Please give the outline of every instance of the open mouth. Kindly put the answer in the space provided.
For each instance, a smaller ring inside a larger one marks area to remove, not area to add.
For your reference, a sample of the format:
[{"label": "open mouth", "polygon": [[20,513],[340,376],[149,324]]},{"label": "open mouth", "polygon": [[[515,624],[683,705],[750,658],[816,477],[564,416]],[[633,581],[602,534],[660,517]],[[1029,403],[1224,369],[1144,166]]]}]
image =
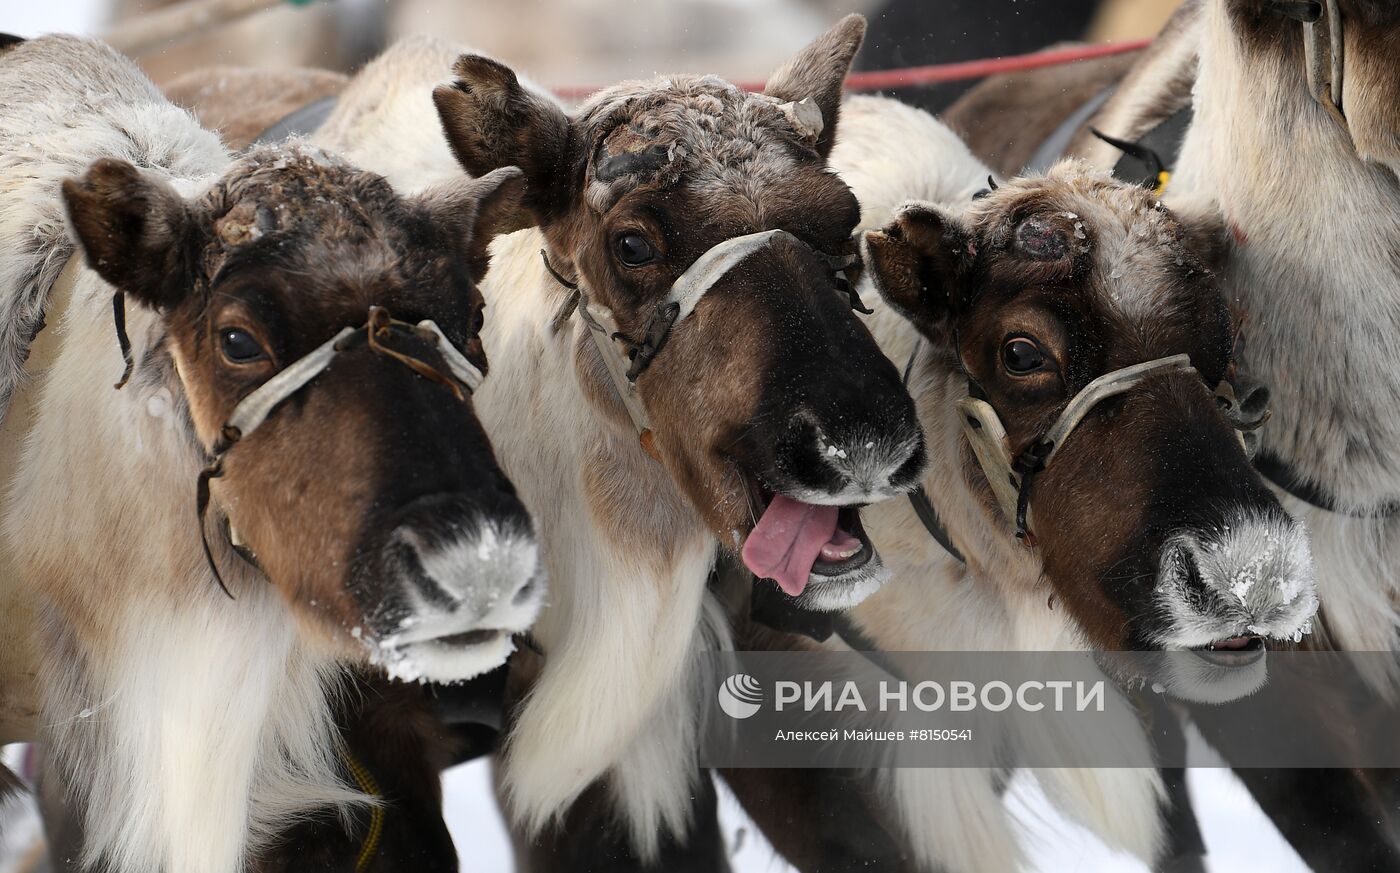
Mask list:
[{"label": "open mouth", "polygon": [[864,530],[857,505],[837,506],[807,503],[784,494],[777,494],[755,483],[751,486],[755,503],[763,512],[742,546],[741,555],[745,566],[759,578],[772,579],[787,595],[799,597],[810,582],[840,577],[866,566],[876,554]]},{"label": "open mouth", "polygon": [[437,638],[430,641],[436,644],[451,647],[465,647],[479,645],[493,642],[502,636],[503,631],[491,629],[479,629]]},{"label": "open mouth", "polygon": [[1196,656],[1212,664],[1222,667],[1238,667],[1249,666],[1257,662],[1265,656],[1267,648],[1262,637],[1254,635],[1227,638],[1215,641],[1205,646],[1190,649]]}]

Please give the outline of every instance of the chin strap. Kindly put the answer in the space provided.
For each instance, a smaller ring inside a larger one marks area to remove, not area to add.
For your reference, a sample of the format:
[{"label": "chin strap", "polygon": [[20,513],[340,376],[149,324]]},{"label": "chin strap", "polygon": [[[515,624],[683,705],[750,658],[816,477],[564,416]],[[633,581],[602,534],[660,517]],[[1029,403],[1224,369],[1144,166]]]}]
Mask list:
[{"label": "chin strap", "polygon": [[[633,339],[617,329],[616,320],[609,309],[591,298],[579,282],[569,281],[554,268],[545,249],[540,250],[546,271],[558,282],[572,292],[551,321],[555,330],[561,329],[576,310],[588,328],[590,337],[601,356],[616,393],[638,433],[643,448],[654,458],[659,459],[645,406],[637,391],[636,382],[664,347],[674,327],[692,313],[703,298],[721,279],[754,253],[781,239],[809,248],[791,233],[779,228],[730,238],[713,246],[694,261],[654,306],[644,326],[641,339]],[[838,289],[847,295],[853,310],[869,313],[854,290],[860,258],[855,253],[836,256],[815,252],[826,261],[836,275]],[[627,348],[624,353],[618,346],[619,341]]]}]

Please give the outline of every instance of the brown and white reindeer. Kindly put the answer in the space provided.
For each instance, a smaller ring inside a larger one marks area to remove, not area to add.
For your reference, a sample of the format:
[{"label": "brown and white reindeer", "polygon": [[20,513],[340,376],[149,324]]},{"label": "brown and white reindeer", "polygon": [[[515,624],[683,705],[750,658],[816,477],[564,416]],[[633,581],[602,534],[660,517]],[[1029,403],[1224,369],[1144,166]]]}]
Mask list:
[{"label": "brown and white reindeer", "polygon": [[[17,469],[5,469],[3,601],[20,600],[39,618],[28,640],[39,659],[40,738],[82,837],[76,868],[169,873],[237,873],[292,823],[329,808],[362,833],[372,800],[350,783],[333,717],[349,668],[376,666],[401,676],[454,682],[501,663],[541,607],[544,584],[532,522],[493,455],[470,396],[487,366],[480,339],[487,243],[518,209],[523,180],[511,169],[401,197],[383,179],[306,145],[256,149],[236,161],[184,112],[169,104],[130,62],[95,41],[49,36],[9,48],[0,61],[0,398],[28,397],[33,419],[5,433],[22,438]],[[47,367],[24,374],[26,353],[39,330],[58,341]]]},{"label": "brown and white reindeer", "polygon": [[[880,586],[885,574],[860,525],[858,506],[911,488],[925,463],[923,439],[898,374],[854,314],[842,277],[859,211],[848,189],[827,168],[844,74],[863,34],[863,20],[851,16],[774,74],[764,94],[748,94],[717,77],[675,76],[607,88],[571,114],[520,82],[505,65],[420,38],[396,46],[352,81],[318,138],[408,190],[513,164],[523,167],[529,188],[524,202],[540,228],[498,240],[485,292],[493,313],[484,336],[495,366],[476,403],[505,467],[534,511],[554,595],[534,631],[546,655],[509,731],[500,778],[514,818],[532,836],[543,831],[600,779],[638,853],[649,859],[667,835],[685,834],[696,769],[695,659],[706,648],[728,646],[724,617],[706,597],[706,579],[718,548],[733,549],[809,607],[847,608]],[[593,332],[590,322],[629,338],[636,355],[625,359],[627,344]]]},{"label": "brown and white reindeer", "polygon": [[[1252,468],[1233,425],[1214,397],[1230,363],[1233,329],[1213,266],[1223,229],[1213,213],[1174,215],[1149,193],[1072,164],[983,191],[989,172],[946,127],[918,110],[879,98],[850,98],[831,163],[862,203],[868,273],[885,303],[870,317],[871,328],[894,360],[910,362],[910,382],[934,459],[922,485],[962,561],[938,545],[907,501],[888,501],[866,510],[868,531],[891,569],[891,582],[850,612],[859,631],[884,650],[1012,651],[1160,649],[1200,651],[1204,667],[1213,648],[1261,650],[1266,639],[1285,646],[1307,631],[1317,605],[1307,538]],[[921,858],[961,872],[1015,869],[1019,858],[1012,824],[997,801],[996,775],[973,770],[958,774],[963,802],[981,804],[981,832],[944,827],[948,792],[931,796],[929,776],[911,769],[888,774],[906,830]],[[1036,770],[1050,799],[1113,845],[1152,861],[1162,842],[1157,779],[1151,769]],[[1217,698],[1245,692],[1237,676],[1225,687],[1198,687],[1195,693]],[[1130,719],[1118,737],[1129,749],[1146,741]],[[1020,737],[1027,750],[1051,738]]]},{"label": "brown and white reindeer", "polygon": [[[1269,388],[1273,417],[1263,433],[1259,460],[1289,510],[1305,522],[1311,532],[1323,610],[1315,645],[1349,650],[1395,652],[1400,646],[1400,584],[1396,502],[1400,492],[1400,418],[1392,413],[1400,379],[1388,364],[1400,321],[1400,102],[1390,49],[1400,41],[1400,7],[1371,0],[1190,0],[1136,66],[1116,86],[1116,91],[1076,134],[1069,151],[1105,168],[1120,159],[1120,152],[1090,135],[1088,125],[1122,140],[1138,141],[1184,105],[1191,111],[1165,198],[1214,199],[1232,231],[1220,272],[1230,303],[1246,313],[1246,340],[1239,365],[1246,377]],[[1376,774],[1334,774],[1341,779],[1327,784],[1325,770],[1290,774],[1243,771],[1242,776],[1310,865],[1324,870],[1400,864],[1400,800],[1377,794]],[[963,120],[982,113],[989,93],[1006,87],[1036,92],[1048,85],[1034,75],[991,83],[950,112]],[[1400,658],[1378,672],[1381,659],[1366,659],[1375,688],[1392,696],[1400,679]],[[1050,130],[1016,120],[1023,138],[1043,138]],[[1385,797],[1380,808],[1368,804],[1371,796]]]}]

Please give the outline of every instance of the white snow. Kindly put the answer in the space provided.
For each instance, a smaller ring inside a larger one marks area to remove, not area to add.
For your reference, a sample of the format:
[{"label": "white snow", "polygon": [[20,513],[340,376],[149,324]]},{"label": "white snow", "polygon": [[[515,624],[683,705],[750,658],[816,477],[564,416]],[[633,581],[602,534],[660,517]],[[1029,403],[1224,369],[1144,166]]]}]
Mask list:
[{"label": "white snow", "polygon": [[[1281,873],[1307,873],[1307,869],[1249,797],[1241,783],[1225,768],[1192,770],[1189,777],[1199,819],[1209,848],[1207,870],[1223,873],[1249,869]],[[1091,834],[1061,817],[1047,802],[1032,779],[1014,779],[1009,804],[1026,829],[1028,852],[1034,866],[1026,873],[1150,873],[1147,867],[1135,859],[1110,851]],[[444,776],[445,817],[465,869],[478,873],[512,873],[512,850],[492,789],[489,762],[480,760],[449,770]],[[725,787],[721,787],[721,822],[728,841],[734,873],[796,873],[774,853]],[[42,837],[32,803],[27,800],[0,813],[0,873],[17,873],[16,857]],[[18,747],[8,747],[0,758],[16,764]]]},{"label": "white snow", "polygon": [[[1209,849],[1206,868],[1213,873],[1230,873],[1242,869],[1266,870],[1272,873],[1309,873],[1307,868],[1251,799],[1241,783],[1225,768],[1191,770],[1189,777],[1198,815]],[[1090,833],[1060,816],[1048,803],[1032,779],[1014,780],[1009,803],[1020,821],[1026,825],[1028,854],[1034,865],[1027,873],[1150,873],[1148,866],[1133,858],[1110,850]],[[444,783],[448,822],[465,870],[502,873],[512,871],[510,844],[492,794],[489,764],[477,760],[447,772]],[[721,822],[729,844],[733,873],[797,873],[780,859],[740,808],[730,792],[721,785]]]}]

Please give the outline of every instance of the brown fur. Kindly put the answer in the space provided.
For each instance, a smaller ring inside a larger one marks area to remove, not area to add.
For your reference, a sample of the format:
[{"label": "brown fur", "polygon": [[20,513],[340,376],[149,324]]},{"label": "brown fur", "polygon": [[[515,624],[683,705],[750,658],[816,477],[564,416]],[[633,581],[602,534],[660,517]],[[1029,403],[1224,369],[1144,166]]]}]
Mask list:
[{"label": "brown fur", "polygon": [[192,112],[202,127],[217,131],[230,149],[241,150],[251,144],[258,135],[289,114],[316,101],[339,93],[349,81],[345,75],[325,70],[310,68],[279,70],[216,66],[183,73],[166,83],[162,89],[171,102]]},{"label": "brown fur", "polygon": [[1107,88],[1117,83],[1140,59],[1141,51],[1044,69],[989,77],[967,92],[943,113],[943,120],[958,133],[972,151],[1001,176],[1013,176],[1022,170],[1042,143],[1050,137],[1067,117]]}]

